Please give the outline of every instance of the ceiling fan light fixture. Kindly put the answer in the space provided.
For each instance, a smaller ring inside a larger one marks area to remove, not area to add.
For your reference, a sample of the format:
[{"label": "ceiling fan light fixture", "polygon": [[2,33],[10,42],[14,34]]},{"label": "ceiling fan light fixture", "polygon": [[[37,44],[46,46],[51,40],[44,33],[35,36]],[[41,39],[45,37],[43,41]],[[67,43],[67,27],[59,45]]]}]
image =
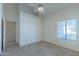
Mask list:
[{"label": "ceiling fan light fixture", "polygon": [[38,11],[43,12],[44,10],[44,9],[41,5],[39,8],[38,6]]},{"label": "ceiling fan light fixture", "polygon": [[43,12],[44,10],[43,5],[39,4],[38,6],[38,10],[39,12]]},{"label": "ceiling fan light fixture", "polygon": [[45,13],[44,6],[42,4],[38,4],[35,10],[34,9],[34,13],[38,16],[40,15],[41,16]]}]

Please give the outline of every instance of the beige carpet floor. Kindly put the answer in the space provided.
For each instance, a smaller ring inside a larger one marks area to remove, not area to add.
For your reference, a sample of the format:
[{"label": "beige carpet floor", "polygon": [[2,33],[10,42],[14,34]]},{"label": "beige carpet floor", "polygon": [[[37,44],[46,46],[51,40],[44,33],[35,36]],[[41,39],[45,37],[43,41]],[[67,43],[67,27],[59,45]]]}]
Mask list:
[{"label": "beige carpet floor", "polygon": [[37,42],[39,43],[35,43],[21,47],[15,46],[10,46],[5,49],[2,53],[2,56],[79,56],[79,52],[73,51],[69,49],[65,48],[52,44],[51,44],[44,42]]}]

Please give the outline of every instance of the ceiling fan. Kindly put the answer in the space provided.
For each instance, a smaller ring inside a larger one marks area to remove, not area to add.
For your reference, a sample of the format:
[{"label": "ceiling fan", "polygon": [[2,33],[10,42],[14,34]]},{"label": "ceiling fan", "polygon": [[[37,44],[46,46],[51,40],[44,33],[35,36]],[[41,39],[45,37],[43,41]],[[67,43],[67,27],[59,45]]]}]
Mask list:
[{"label": "ceiling fan", "polygon": [[38,4],[37,8],[33,11],[39,15],[39,16],[44,14],[45,10],[44,12],[44,6],[42,4]]},{"label": "ceiling fan", "polygon": [[35,9],[39,12],[44,12],[44,8],[42,4],[38,4],[37,9]]},{"label": "ceiling fan", "polygon": [[[31,7],[35,7],[35,8],[33,9],[33,11],[35,15],[40,16],[43,15],[45,12],[43,4],[30,4]],[[36,6],[36,7],[35,6]]]}]

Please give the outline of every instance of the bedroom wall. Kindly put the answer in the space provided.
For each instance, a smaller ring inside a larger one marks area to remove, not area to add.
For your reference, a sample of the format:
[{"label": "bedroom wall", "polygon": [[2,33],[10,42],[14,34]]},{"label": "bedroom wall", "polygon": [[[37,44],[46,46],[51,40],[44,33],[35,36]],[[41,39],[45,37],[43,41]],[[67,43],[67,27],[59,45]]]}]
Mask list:
[{"label": "bedroom wall", "polygon": [[24,9],[22,8],[21,7],[20,5],[20,22],[19,20],[20,26],[20,46],[22,46],[33,43],[40,41],[41,41],[41,20],[36,17],[36,16],[29,14],[21,9]]},{"label": "bedroom wall", "polygon": [[[56,35],[57,31],[57,22],[62,20],[73,19],[74,18],[79,20],[79,9],[78,5],[74,6],[71,6],[67,8],[65,8],[56,12],[51,14],[51,15],[46,16],[46,17],[43,21],[43,40],[47,42],[55,44],[60,46],[74,50],[79,51],[79,37],[78,40],[72,41],[74,40],[68,40],[58,39],[57,37],[57,33]],[[79,22],[78,21],[78,23],[79,23]],[[78,34],[78,36],[79,36],[79,35]]]},{"label": "bedroom wall", "polygon": [[1,54],[2,42],[2,21],[1,21],[3,13],[2,12],[2,4],[0,2],[0,54]]},{"label": "bedroom wall", "polygon": [[[16,43],[19,44],[19,33],[18,35],[19,31],[19,27],[18,29],[19,25],[18,21],[19,19],[19,4],[15,3],[7,3],[3,4],[3,9],[4,13],[3,11],[3,16],[5,19],[5,23],[7,21],[16,22]],[[6,28],[5,29],[6,31]]]}]

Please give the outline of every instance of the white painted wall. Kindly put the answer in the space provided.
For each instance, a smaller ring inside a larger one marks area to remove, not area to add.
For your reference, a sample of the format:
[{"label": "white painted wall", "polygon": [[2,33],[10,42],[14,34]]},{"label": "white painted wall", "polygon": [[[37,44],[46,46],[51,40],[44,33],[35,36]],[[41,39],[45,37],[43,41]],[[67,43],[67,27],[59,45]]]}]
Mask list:
[{"label": "white painted wall", "polygon": [[1,43],[2,39],[2,4],[0,2],[0,54],[1,54],[2,42]]},{"label": "white painted wall", "polygon": [[[75,18],[79,20],[79,9],[78,4],[77,6],[73,6],[66,8],[65,8],[62,10],[60,10],[53,14],[49,16],[45,16],[47,17],[43,20],[43,40],[48,42],[62,46],[73,50],[79,51],[79,37],[78,40],[75,41],[69,40],[58,39],[56,35],[58,34],[56,34],[57,30],[57,22],[61,20],[65,20]],[[78,36],[79,36],[79,35],[78,34]]]},{"label": "white painted wall", "polygon": [[[19,44],[19,33],[18,35],[19,31],[19,21],[18,23],[19,19],[19,4],[15,3],[9,3],[11,4],[6,3],[4,4],[3,5],[3,17],[4,17],[6,21],[16,22],[16,43]],[[6,28],[5,27],[5,29],[6,29]],[[6,34],[7,36],[7,33]]]},{"label": "white painted wall", "polygon": [[31,15],[21,10],[20,11],[20,46],[22,46],[36,42],[41,41],[41,20],[36,17],[37,16]]},{"label": "white painted wall", "polygon": [[[34,42],[41,41],[41,20],[38,20],[40,19],[36,17],[36,16],[28,14],[29,13],[24,12],[24,10],[22,6],[18,4],[3,4],[3,9],[4,13],[3,13],[6,20],[16,22],[16,43],[20,45],[21,46],[23,46]],[[7,33],[6,32],[6,34],[7,34]]]},{"label": "white painted wall", "polygon": [[3,11],[5,12],[3,12],[6,19],[6,20],[10,21],[14,21],[14,23],[17,19],[18,21],[18,12],[19,14],[18,8],[19,8],[17,3],[6,3],[4,4],[3,5],[3,9],[4,7]]}]

